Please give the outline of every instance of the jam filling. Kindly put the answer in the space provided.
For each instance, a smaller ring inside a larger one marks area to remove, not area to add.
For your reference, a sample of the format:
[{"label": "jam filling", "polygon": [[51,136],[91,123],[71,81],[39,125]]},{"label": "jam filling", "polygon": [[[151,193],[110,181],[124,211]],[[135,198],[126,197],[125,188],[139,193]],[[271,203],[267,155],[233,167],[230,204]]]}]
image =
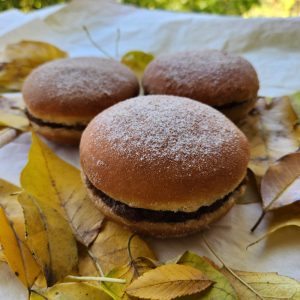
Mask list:
[{"label": "jam filling", "polygon": [[35,117],[28,112],[28,110],[25,111],[25,112],[29,120],[34,123],[40,126],[44,126],[56,129],[60,129],[60,128],[72,130],[83,131],[86,127],[88,125],[80,123],[79,123],[72,125],[57,123],[43,120]]},{"label": "jam filling", "polygon": [[140,222],[141,221],[145,221],[157,223],[161,222],[174,223],[184,222],[189,220],[196,219],[200,219],[203,215],[214,212],[227,202],[232,194],[243,185],[244,181],[232,192],[227,195],[221,199],[217,200],[212,204],[208,206],[204,206],[200,207],[197,211],[191,212],[175,211],[177,212],[165,210],[167,211],[158,210],[160,211],[148,209],[139,208],[131,207],[119,201],[113,199],[101,191],[96,188],[86,177],[86,183],[88,188],[92,191],[94,195],[100,198],[103,203],[107,206],[117,215],[132,221]]}]

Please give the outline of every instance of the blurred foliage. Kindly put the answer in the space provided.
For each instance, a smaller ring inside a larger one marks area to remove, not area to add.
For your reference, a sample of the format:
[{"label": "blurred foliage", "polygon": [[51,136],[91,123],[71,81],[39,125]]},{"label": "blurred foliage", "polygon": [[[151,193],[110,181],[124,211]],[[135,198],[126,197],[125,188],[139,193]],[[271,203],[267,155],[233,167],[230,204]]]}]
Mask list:
[{"label": "blurred foliage", "polygon": [[67,2],[64,0],[0,0],[0,11],[6,10],[12,8],[16,8],[20,9],[24,11],[28,11],[41,8],[44,7],[55,4],[60,3]]},{"label": "blurred foliage", "polygon": [[[210,13],[226,15],[242,15],[246,17],[266,16],[269,17],[275,16],[277,17],[300,16],[300,0],[170,0],[117,0],[120,2],[130,4],[151,9],[163,9],[179,11],[188,11]],[[54,4],[66,2],[70,0],[0,0],[0,11],[6,10],[12,8],[17,8],[26,11],[37,9]]]},{"label": "blurred foliage", "polygon": [[161,9],[174,10],[199,12],[220,14],[229,15],[241,15],[246,12],[250,10],[254,5],[259,5],[262,0],[221,0],[179,0],[175,1],[163,0],[123,0],[122,2],[139,6],[152,9],[156,8]]}]

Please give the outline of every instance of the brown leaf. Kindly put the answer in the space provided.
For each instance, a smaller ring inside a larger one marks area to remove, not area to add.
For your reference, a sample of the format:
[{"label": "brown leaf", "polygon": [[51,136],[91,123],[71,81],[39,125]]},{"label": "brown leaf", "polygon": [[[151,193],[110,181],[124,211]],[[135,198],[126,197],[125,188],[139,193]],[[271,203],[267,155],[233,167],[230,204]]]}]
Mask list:
[{"label": "brown leaf", "polygon": [[290,226],[295,226],[300,227],[300,202],[297,202],[297,203],[278,209],[272,212],[273,214],[271,219],[268,225],[268,228],[267,233],[262,236],[255,241],[248,245],[248,247],[249,247],[257,243],[266,238],[277,231]]},{"label": "brown leaf", "polygon": [[[131,232],[120,225],[110,221],[106,221],[103,228],[90,248],[90,253],[96,258],[104,273],[108,272],[114,268],[119,266],[126,265],[130,260],[128,253],[128,239],[132,236],[132,232]],[[155,259],[155,255],[145,242],[137,236],[132,239],[131,246],[131,251],[134,258],[138,257],[143,256]]]},{"label": "brown leaf", "polygon": [[131,296],[146,299],[153,299],[170,300],[178,297],[195,294],[205,290],[214,283],[206,277],[200,270],[187,265],[171,264],[167,264],[156,268],[145,273],[134,281],[127,287],[126,292]]},{"label": "brown leaf", "polygon": [[256,300],[266,299],[271,300],[284,299],[295,300],[300,299],[300,283],[293,279],[273,273],[244,272],[238,271],[234,271],[250,288],[245,285],[224,268],[220,270],[228,279],[235,289],[238,294],[239,299]]},{"label": "brown leaf", "polygon": [[250,169],[259,177],[263,176],[271,163],[275,162],[279,158],[288,153],[296,151],[299,146],[299,129],[295,130],[294,126],[297,121],[297,117],[289,101],[289,97],[282,97],[280,98],[274,98],[270,105],[266,105],[264,99],[259,99],[254,111],[241,123],[240,128],[246,135],[251,144],[251,159],[249,165]]},{"label": "brown leaf", "polygon": [[265,211],[276,209],[293,203],[299,201],[300,201],[300,152],[296,152],[284,156],[270,166],[266,173],[262,179],[261,184],[261,193],[263,202],[263,206]]},{"label": "brown leaf", "polygon": [[9,91],[16,91],[20,90],[23,82],[27,75],[37,66],[49,61],[60,58],[63,58],[67,56],[67,53],[54,46],[50,44],[45,42],[31,41],[22,41],[18,43],[12,44],[7,45],[4,51],[4,62],[0,63],[0,92]]}]

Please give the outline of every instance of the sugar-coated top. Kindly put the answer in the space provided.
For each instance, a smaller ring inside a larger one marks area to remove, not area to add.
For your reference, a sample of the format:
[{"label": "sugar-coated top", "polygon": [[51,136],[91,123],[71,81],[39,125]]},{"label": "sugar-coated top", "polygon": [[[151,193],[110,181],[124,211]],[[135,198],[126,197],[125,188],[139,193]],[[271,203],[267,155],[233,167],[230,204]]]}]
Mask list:
[{"label": "sugar-coated top", "polygon": [[168,54],[161,55],[151,62],[146,69],[143,79],[143,85],[144,89],[147,94],[164,94],[182,96],[191,98],[213,106],[219,106],[230,103],[256,99],[259,84],[256,72],[250,63],[245,59],[236,55],[217,50],[200,50],[198,51],[191,51]]},{"label": "sugar-coated top", "polygon": [[[164,96],[159,95],[133,98],[118,104],[106,110],[95,118],[84,132],[81,145],[81,159],[83,171],[95,186],[117,199],[135,206],[135,199],[146,199],[143,203],[152,208],[162,201],[173,209],[170,203],[178,198],[183,199],[191,199],[197,203],[183,204],[181,208],[186,210],[193,209],[203,203],[210,203],[229,192],[238,185],[245,173],[249,154],[247,142],[244,136],[235,125],[219,112],[208,106],[186,98],[171,96]],[[215,188],[214,197],[208,196],[211,192],[207,189],[213,184]],[[112,187],[111,182],[117,180],[116,186]],[[225,175],[230,178],[223,184]]]},{"label": "sugar-coated top", "polygon": [[74,58],[61,59],[47,63],[39,67],[30,74],[25,83],[23,89],[24,99],[29,110],[34,116],[48,120],[62,119],[70,117],[77,119],[89,120],[98,113],[104,109],[120,101],[137,95],[139,91],[138,82],[134,75],[127,67],[112,59],[108,59],[93,57],[80,57]]}]

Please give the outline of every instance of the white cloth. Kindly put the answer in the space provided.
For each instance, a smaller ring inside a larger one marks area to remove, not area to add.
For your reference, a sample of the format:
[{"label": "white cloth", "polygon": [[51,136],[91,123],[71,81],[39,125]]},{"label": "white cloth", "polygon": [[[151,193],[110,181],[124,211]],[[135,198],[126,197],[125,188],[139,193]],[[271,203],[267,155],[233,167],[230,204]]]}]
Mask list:
[{"label": "white cloth", "polygon": [[[120,56],[131,50],[141,50],[158,54],[190,49],[213,48],[223,49],[242,55],[252,62],[258,72],[260,81],[260,96],[280,96],[293,93],[300,89],[300,18],[276,19],[245,19],[238,17],[225,17],[210,15],[145,10],[118,4],[111,1],[95,0],[81,1],[77,0],[67,5],[59,5],[46,10],[41,10],[25,16],[18,11],[10,11],[0,14],[0,50],[8,43],[17,42],[22,39],[48,41],[69,52],[71,56],[81,56],[86,55],[103,56],[90,42],[82,29],[83,25],[87,26],[95,41],[114,57],[115,55],[117,29],[121,32],[119,47]],[[276,271],[300,280],[300,250],[299,231],[295,228],[287,228],[275,234],[266,240],[246,250],[246,246],[264,232],[268,221],[268,216],[263,222],[255,234],[250,234],[249,229],[255,222],[261,211],[260,204],[236,205],[228,215],[215,224],[206,232],[206,236],[214,248],[227,264],[235,269],[253,271]],[[0,177],[18,184],[19,173],[26,162],[30,141],[29,134],[24,134],[16,140],[0,149]],[[153,239],[148,239],[161,259],[166,260],[187,250],[192,250],[217,260],[208,252],[199,235],[187,238],[161,241]],[[51,144],[53,148],[61,157],[78,166],[78,151],[74,148],[68,148]],[[0,299],[17,299],[13,294],[5,298],[0,294]],[[4,283],[1,276],[0,291]]]}]

